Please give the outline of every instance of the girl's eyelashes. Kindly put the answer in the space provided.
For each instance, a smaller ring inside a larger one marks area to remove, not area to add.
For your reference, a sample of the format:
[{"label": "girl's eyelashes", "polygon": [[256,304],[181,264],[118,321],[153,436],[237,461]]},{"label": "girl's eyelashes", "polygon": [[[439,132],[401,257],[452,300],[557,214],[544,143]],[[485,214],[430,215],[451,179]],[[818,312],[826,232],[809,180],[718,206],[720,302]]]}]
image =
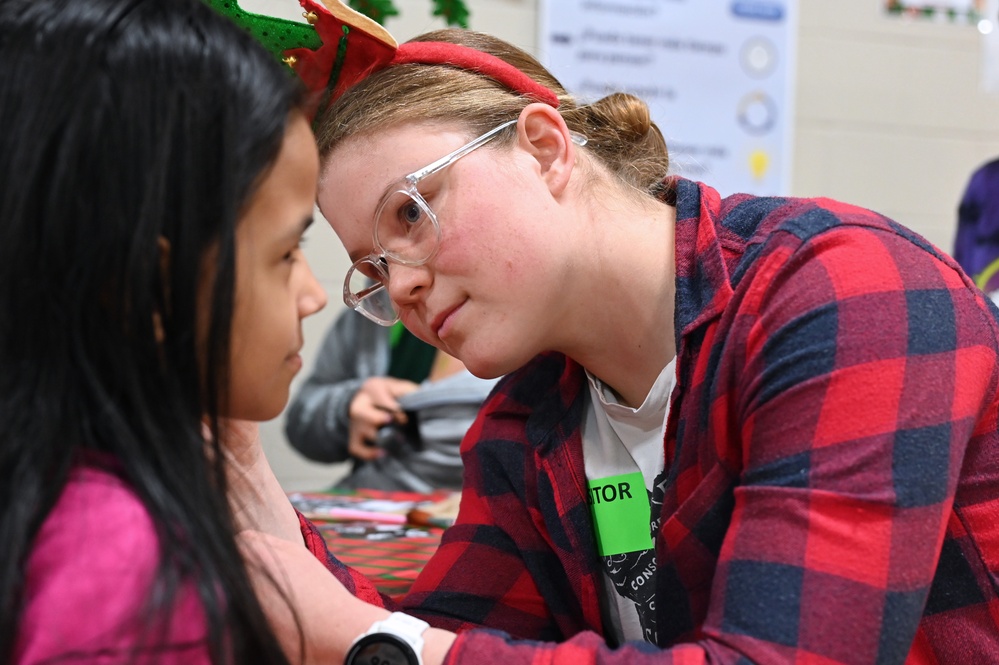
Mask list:
[{"label": "girl's eyelashes", "polygon": [[282,257],[284,261],[294,262],[307,242],[307,237],[303,235],[299,239],[296,245],[293,247]]}]

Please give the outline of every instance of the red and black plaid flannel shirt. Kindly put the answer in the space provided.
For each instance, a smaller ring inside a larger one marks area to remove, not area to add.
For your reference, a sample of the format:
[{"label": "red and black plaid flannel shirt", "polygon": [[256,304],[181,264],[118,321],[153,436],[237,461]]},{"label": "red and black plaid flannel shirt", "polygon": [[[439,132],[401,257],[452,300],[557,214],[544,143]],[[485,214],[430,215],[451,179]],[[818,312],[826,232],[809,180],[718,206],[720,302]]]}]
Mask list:
[{"label": "red and black plaid flannel shirt", "polygon": [[997,313],[950,259],[910,231],[875,213],[825,199],[720,197],[713,189],[680,178],[671,184],[677,207],[676,235],[678,376],[664,442],[668,483],[656,545],[659,648],[638,642],[611,649],[601,636],[601,573],[586,495],[580,429],[586,397],[584,371],[562,355],[545,354],[501,382],[463,443],[465,486],[459,517],[403,605],[438,626],[459,630],[485,625],[531,641],[519,641],[493,631],[463,632],[448,655],[447,663],[898,663],[999,663],[999,447],[997,443]]}]

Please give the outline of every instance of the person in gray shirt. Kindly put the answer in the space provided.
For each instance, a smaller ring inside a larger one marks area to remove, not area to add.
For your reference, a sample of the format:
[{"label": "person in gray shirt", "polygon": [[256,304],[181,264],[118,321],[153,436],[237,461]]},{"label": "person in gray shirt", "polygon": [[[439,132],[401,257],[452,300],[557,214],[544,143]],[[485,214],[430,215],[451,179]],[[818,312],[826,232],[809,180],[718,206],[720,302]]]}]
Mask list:
[{"label": "person in gray shirt", "polygon": [[390,328],[382,327],[348,309],[340,314],[326,334],[312,372],[293,397],[286,414],[285,433],[292,446],[309,460],[331,463],[353,460],[352,472],[334,486],[343,489],[363,488],[427,492],[438,488],[461,489],[460,442],[497,379],[485,380],[471,375],[458,360],[422,342],[398,324]]}]

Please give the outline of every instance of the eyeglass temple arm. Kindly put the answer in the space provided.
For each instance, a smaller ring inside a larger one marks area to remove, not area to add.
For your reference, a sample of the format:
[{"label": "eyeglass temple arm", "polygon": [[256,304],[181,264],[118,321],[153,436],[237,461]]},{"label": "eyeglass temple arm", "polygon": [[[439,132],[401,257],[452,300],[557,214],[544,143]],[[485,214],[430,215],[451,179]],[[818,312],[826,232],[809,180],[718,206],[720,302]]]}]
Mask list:
[{"label": "eyeglass temple arm", "polygon": [[[405,180],[414,185],[424,178],[438,171],[490,141],[500,132],[518,122],[517,120],[511,120],[499,126],[421,169],[406,176]],[[579,146],[585,146],[588,138],[577,132],[573,131],[570,135],[572,142]]]},{"label": "eyeglass temple arm", "polygon": [[493,139],[501,131],[517,123],[517,120],[511,120],[499,126],[421,169],[406,176],[406,180],[414,184],[445,167]]}]

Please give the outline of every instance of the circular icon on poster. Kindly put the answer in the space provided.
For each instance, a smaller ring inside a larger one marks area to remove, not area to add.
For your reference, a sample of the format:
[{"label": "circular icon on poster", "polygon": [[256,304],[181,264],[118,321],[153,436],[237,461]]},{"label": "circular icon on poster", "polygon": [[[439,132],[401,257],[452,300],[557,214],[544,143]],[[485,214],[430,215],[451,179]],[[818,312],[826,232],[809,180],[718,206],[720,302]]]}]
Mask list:
[{"label": "circular icon on poster", "polygon": [[778,56],[776,46],[767,38],[760,36],[755,36],[744,43],[740,52],[740,63],[745,73],[754,78],[765,78],[775,71],[777,64]]},{"label": "circular icon on poster", "polygon": [[777,105],[771,97],[761,90],[745,95],[739,103],[737,114],[739,124],[747,133],[757,136],[767,134],[775,127],[777,119]]}]

